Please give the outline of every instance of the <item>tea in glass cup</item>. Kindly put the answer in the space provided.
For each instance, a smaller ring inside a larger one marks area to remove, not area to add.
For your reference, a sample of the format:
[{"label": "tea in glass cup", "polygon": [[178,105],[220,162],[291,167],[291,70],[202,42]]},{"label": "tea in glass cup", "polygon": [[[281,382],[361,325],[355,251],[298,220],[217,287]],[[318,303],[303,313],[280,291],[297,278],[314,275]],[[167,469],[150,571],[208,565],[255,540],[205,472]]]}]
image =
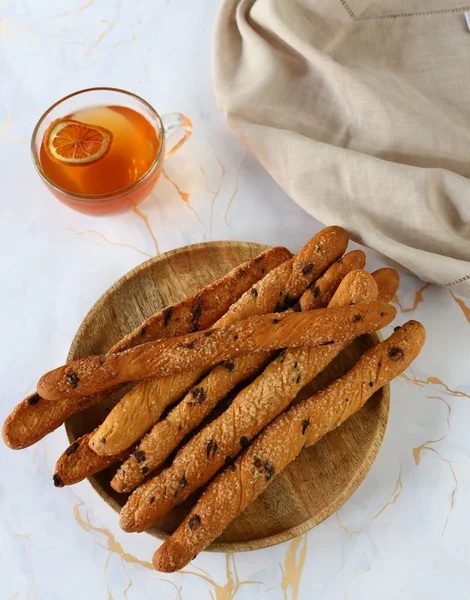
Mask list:
[{"label": "tea in glass cup", "polygon": [[33,161],[42,179],[57,198],[70,207],[81,212],[98,215],[122,211],[136,206],[148,196],[161,173],[165,157],[176,151],[191,136],[192,126],[187,117],[179,113],[174,113],[161,117],[146,101],[131,93],[110,88],[94,88],[74,93],[59,101],[42,116],[33,133],[32,142]]}]

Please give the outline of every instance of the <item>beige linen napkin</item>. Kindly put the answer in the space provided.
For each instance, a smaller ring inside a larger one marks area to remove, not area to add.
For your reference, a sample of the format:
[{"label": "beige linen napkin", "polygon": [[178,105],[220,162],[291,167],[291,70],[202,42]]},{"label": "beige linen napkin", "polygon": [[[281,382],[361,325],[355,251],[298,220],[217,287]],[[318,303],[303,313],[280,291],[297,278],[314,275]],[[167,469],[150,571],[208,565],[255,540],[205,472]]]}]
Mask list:
[{"label": "beige linen napkin", "polygon": [[377,250],[425,280],[451,287],[455,292],[470,296],[470,73],[470,34],[464,14],[470,7],[453,0],[223,0],[216,27],[214,50],[214,79],[217,100],[231,127],[277,182],[300,205],[322,223],[345,225],[357,240]]}]

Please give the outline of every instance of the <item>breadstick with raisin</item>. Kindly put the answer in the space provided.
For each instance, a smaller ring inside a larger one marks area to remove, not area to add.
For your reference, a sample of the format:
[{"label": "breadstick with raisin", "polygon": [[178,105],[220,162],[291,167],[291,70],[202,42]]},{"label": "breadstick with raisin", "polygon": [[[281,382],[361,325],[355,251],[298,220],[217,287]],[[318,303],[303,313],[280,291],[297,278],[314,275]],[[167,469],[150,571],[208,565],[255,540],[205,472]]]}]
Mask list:
[{"label": "breadstick with raisin", "polygon": [[366,261],[366,255],[360,250],[356,250],[348,253],[331,265],[325,273],[305,291],[299,301],[300,310],[311,310],[327,306],[339,285],[346,275],[353,270],[359,269],[363,269]]},{"label": "breadstick with raisin", "polygon": [[153,564],[157,571],[174,572],[184,567],[222,533],[229,523],[265,490],[277,474],[287,467],[298,455],[304,446],[312,445],[360,409],[373,394],[406,369],[419,353],[425,340],[425,331],[422,325],[414,321],[409,321],[385,341],[366,352],[350,371],[327,388],[293,407],[273,421],[238,459],[212,482],[186,518],[172,535],[153,555]]},{"label": "breadstick with raisin", "polygon": [[[157,469],[188,434],[203,421],[221,399],[240,381],[254,374],[252,366],[259,370],[260,354],[262,363],[266,364],[269,358],[262,353],[250,355],[244,355],[215,368],[194,388],[186,396],[164,419],[157,423],[138,445],[135,452],[121,465],[110,484],[117,492],[130,492],[143,482],[148,473]],[[331,306],[346,306],[353,302],[366,302],[375,300],[377,296],[377,285],[370,274],[356,270],[348,274],[344,279],[331,302]],[[302,360],[308,360],[309,353],[301,349],[291,349],[286,357],[290,357],[292,364],[298,361],[299,369],[303,368]],[[298,390],[304,383],[293,383],[293,390],[288,386],[282,389],[286,402],[295,396]],[[310,303],[317,305],[319,297],[324,298],[325,294],[313,298],[308,289],[301,298],[307,295],[307,301],[301,304],[309,309]],[[260,376],[257,381],[260,386],[270,372],[269,367],[267,372]],[[250,386],[251,394],[256,384]],[[289,369],[287,360],[284,368]]]},{"label": "breadstick with raisin", "polygon": [[[65,395],[72,397],[100,392],[118,384],[154,377],[174,375],[192,368],[205,369],[240,355],[261,350],[274,350],[291,346],[315,346],[323,343],[333,336],[341,336],[338,325],[348,326],[351,318],[361,319],[361,314],[354,311],[354,306],[337,309],[322,309],[300,313],[277,313],[253,317],[232,325],[142,345],[122,353],[106,356],[94,356],[77,360],[44,375],[38,382],[38,393],[50,400],[58,400]],[[383,302],[369,305],[369,309],[382,311],[386,317],[391,314],[391,307]]]},{"label": "breadstick with raisin", "polygon": [[[331,227],[321,231],[308,242],[295,257],[270,273],[243,295],[214,326],[232,325],[241,318],[274,311],[281,299],[285,302],[286,298],[297,299],[299,293],[303,292],[315,277],[319,275],[343,252],[347,245],[347,235],[341,228]],[[148,382],[143,382],[120,401],[91,438],[90,443],[93,449],[99,454],[108,455],[117,454],[141,438],[159,419],[163,410],[178,400],[204,375],[207,370],[196,369],[187,372],[186,376],[190,384],[181,392],[180,380],[182,376],[178,375],[173,378],[155,378]],[[260,355],[255,362],[261,368],[270,357],[266,354],[264,359]],[[298,273],[305,272],[300,283]]]},{"label": "breadstick with raisin", "polygon": [[118,456],[110,458],[100,457],[93,452],[89,446],[89,440],[90,434],[85,434],[72,443],[62,454],[56,464],[53,479],[55,487],[62,487],[66,485],[71,485],[91,476],[96,473],[103,470],[118,460],[124,460],[129,455],[129,451],[125,452]]},{"label": "breadstick with raisin", "polygon": [[372,274],[379,288],[379,294],[378,299],[389,303],[394,297],[399,288],[400,280],[398,272],[391,268],[382,268],[372,273]]},{"label": "breadstick with raisin", "polygon": [[[267,250],[255,258],[236,267],[226,275],[202,289],[196,294],[157,313],[148,319],[133,332],[115,345],[108,353],[120,351],[148,341],[188,333],[196,328],[204,329],[211,325],[224,314],[231,304],[263,276],[291,258],[291,253],[283,247],[276,247]],[[106,397],[105,393],[52,404],[35,393],[19,403],[5,421],[2,432],[4,441],[11,449],[18,449],[30,446],[61,425],[68,417],[100,402]]]},{"label": "breadstick with raisin", "polygon": [[165,418],[156,423],[147,435],[140,441],[135,450],[119,468],[111,482],[111,487],[117,491],[122,493],[131,491],[143,482],[148,474],[156,470],[187,435],[196,428],[224,397],[239,383],[251,377],[261,370],[269,361],[273,357],[271,352],[257,352],[253,354],[243,355],[232,360],[228,360],[212,369],[197,385],[190,390]]},{"label": "breadstick with raisin", "polygon": [[[333,342],[312,352],[310,348],[289,349],[268,365],[264,372],[251,384],[241,391],[226,411],[192,438],[177,455],[169,467],[145,483],[133,493],[121,511],[120,524],[125,531],[141,531],[147,529],[157,520],[207,482],[224,464],[238,454],[262,428],[285,409],[304,385],[310,381],[347,345],[359,334],[355,328],[349,326],[343,333],[344,337],[340,340],[335,337]],[[385,323],[378,313],[375,319],[363,318],[364,333],[383,327]],[[153,498],[152,504],[147,501],[149,497]]]},{"label": "breadstick with raisin", "polygon": [[3,424],[2,435],[4,443],[11,449],[22,449],[32,445],[62,425],[68,417],[102,401],[109,393],[103,393],[71,400],[59,401],[47,401],[36,392],[21,401],[8,416]]}]

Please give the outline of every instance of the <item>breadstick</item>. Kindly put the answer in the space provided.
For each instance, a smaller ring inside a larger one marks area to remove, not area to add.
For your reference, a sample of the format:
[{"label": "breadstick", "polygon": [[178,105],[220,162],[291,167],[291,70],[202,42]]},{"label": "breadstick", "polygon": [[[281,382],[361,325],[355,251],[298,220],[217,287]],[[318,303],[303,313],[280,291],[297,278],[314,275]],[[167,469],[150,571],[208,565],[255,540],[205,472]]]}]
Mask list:
[{"label": "breadstick", "polygon": [[331,265],[325,273],[304,293],[299,301],[300,310],[311,310],[327,306],[339,285],[348,272],[357,269],[363,269],[366,259],[364,252],[358,250],[350,252]]},{"label": "breadstick", "polygon": [[[290,298],[297,299],[297,294],[304,291],[311,281],[325,270],[329,264],[342,254],[347,244],[347,234],[340,228],[333,227],[323,230],[307,243],[295,257],[272,271],[241,297],[215,325],[215,327],[234,324],[242,318],[273,311],[281,298]],[[186,378],[189,384],[183,390],[180,383],[181,375],[174,378],[155,379],[148,385],[144,383],[137,386],[131,394],[126,396],[120,401],[91,438],[90,443],[93,449],[99,454],[110,455],[119,453],[141,438],[159,419],[163,410],[178,400],[205,374],[205,370],[198,369],[189,371]],[[297,283],[298,278],[292,275],[301,269],[306,272],[302,286]],[[260,357],[256,361],[260,369],[264,362]],[[146,393],[146,386],[151,388],[150,393]]]},{"label": "breadstick", "polygon": [[129,452],[125,452],[117,457],[108,458],[106,463],[106,458],[97,456],[89,447],[89,438],[90,434],[85,434],[72,443],[62,454],[56,464],[53,480],[55,487],[61,487],[76,483],[106,468],[118,460],[123,460],[128,456]]},{"label": "breadstick", "polygon": [[374,393],[407,368],[419,353],[425,339],[425,329],[416,321],[409,321],[384,342],[368,351],[348,373],[328,387],[293,407],[270,424],[252,444],[233,464],[222,472],[209,486],[190,513],[173,534],[153,555],[153,564],[158,571],[173,572],[181,569],[218,537],[231,521],[265,490],[277,474],[295,459],[305,445],[312,445],[328,432],[336,428],[361,408]]},{"label": "breadstick", "polygon": [[[340,284],[333,296],[328,306],[329,308],[334,307],[343,307],[351,305],[361,304],[365,302],[372,302],[377,299],[379,293],[377,284],[371,274],[361,269],[357,269],[348,273]],[[317,350],[314,354],[322,353]]]},{"label": "breadstick", "polygon": [[394,297],[399,287],[400,281],[399,275],[397,271],[391,268],[382,268],[372,273],[372,274],[379,288],[379,295],[378,299],[389,303]]},{"label": "breadstick", "polygon": [[[99,392],[121,383],[153,377],[167,376],[183,372],[191,368],[204,369],[243,354],[260,350],[272,350],[293,346],[315,346],[342,335],[338,323],[342,323],[347,328],[352,318],[360,320],[363,315],[351,306],[339,309],[323,309],[301,313],[278,313],[257,316],[233,325],[141,345],[122,353],[105,356],[93,356],[77,360],[44,375],[38,382],[38,393],[50,400],[58,400],[65,395],[72,397]],[[391,315],[391,307],[383,302],[368,306],[369,310],[383,312],[386,317]]]},{"label": "breadstick", "polygon": [[[263,276],[290,258],[291,254],[286,248],[276,247],[265,251],[255,258],[235,268],[225,276],[207,286],[198,293],[185,300],[158,312],[112,348],[108,353],[128,348],[144,342],[174,335],[188,333],[198,324],[203,329],[211,325],[226,311],[233,301],[247,290]],[[19,403],[5,421],[2,433],[4,441],[11,449],[18,449],[30,446],[61,425],[68,417],[100,402],[106,397],[104,393],[72,400],[67,400],[53,404],[34,393]]]},{"label": "breadstick", "polygon": [[[313,379],[336,355],[358,335],[353,327],[348,327],[342,340],[320,348],[290,348],[269,364],[263,373],[251,384],[241,391],[225,412],[199,432],[176,456],[171,466],[144,484],[134,492],[121,512],[120,525],[126,531],[141,531],[146,529],[175,506],[183,501],[192,493],[207,482],[226,462],[231,460],[257,433],[286,408],[303,386]],[[378,314],[378,320],[365,318],[363,322],[368,332],[385,325]],[[150,496],[154,500],[149,503]]]},{"label": "breadstick", "polygon": [[64,423],[68,417],[96,404],[106,397],[104,393],[72,400],[67,400],[58,402],[46,400],[35,392],[20,402],[8,416],[3,425],[2,436],[6,445],[12,449],[20,449],[28,447],[35,443]]},{"label": "breadstick", "polygon": [[[118,492],[129,492],[142,483],[147,475],[159,467],[183,439],[187,435],[200,424],[222,398],[239,382],[255,374],[269,359],[269,353],[259,353],[242,356],[212,370],[162,421],[158,422],[137,447],[135,452],[120,466],[110,485]],[[346,306],[352,302],[356,303],[374,301],[377,296],[377,285],[370,274],[355,270],[345,277],[331,302],[331,306]],[[284,367],[287,373],[293,363],[297,361],[299,370],[303,368],[302,359],[308,360],[309,353],[305,353],[302,349],[289,350],[284,361]],[[284,387],[284,399],[293,398],[297,392],[297,386],[303,387],[304,383],[295,384],[292,394]],[[308,294],[307,301],[302,304],[308,307],[308,301],[318,305],[318,297],[314,298],[307,289],[301,299]],[[268,377],[266,372],[257,379],[258,384],[253,383],[250,387],[252,394],[255,385],[260,385]]]}]

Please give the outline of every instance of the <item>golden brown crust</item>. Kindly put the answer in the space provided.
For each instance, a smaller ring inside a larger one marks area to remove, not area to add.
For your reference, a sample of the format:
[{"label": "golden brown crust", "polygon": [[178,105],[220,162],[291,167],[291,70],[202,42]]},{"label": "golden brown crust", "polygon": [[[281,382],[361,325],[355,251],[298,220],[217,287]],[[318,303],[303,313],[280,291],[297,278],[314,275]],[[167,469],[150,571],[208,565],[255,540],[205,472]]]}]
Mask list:
[{"label": "golden brown crust", "polygon": [[128,456],[128,451],[116,457],[109,458],[97,456],[90,448],[88,443],[90,434],[85,434],[72,443],[61,455],[56,464],[53,480],[56,487],[60,487],[76,483],[106,468],[118,460],[122,460]]},{"label": "golden brown crust", "polygon": [[398,272],[391,268],[382,268],[372,273],[372,274],[379,288],[379,294],[378,299],[389,303],[394,297],[399,288],[400,280]]},{"label": "golden brown crust", "polygon": [[350,272],[344,277],[329,303],[329,307],[336,307],[352,305],[363,303],[372,302],[378,298],[378,287],[372,275],[364,270],[358,269]]},{"label": "golden brown crust", "polygon": [[[237,383],[254,375],[269,361],[270,353],[259,353],[242,356],[229,362],[230,371],[228,371],[225,364],[215,368],[170,412],[167,418],[157,423],[138,445],[137,459],[133,454],[119,469],[110,484],[117,492],[129,492],[142,483],[147,475],[159,467],[179,444],[212,410],[220,399],[224,397]],[[354,270],[343,279],[329,306],[345,306],[352,303],[369,302],[377,298],[377,286],[372,276],[362,270]],[[309,355],[290,350],[285,356],[301,354],[305,358]],[[298,369],[303,368],[300,356],[291,362],[298,362]],[[288,373],[290,360],[283,365]],[[266,380],[268,369],[259,379]],[[290,396],[285,388],[285,398]],[[322,293],[321,298],[326,298],[326,294]],[[318,298],[315,299],[318,307]],[[253,383],[251,389],[253,394]]]},{"label": "golden brown crust", "polygon": [[[262,253],[257,257],[235,268],[229,273],[191,297],[156,313],[134,331],[120,341],[109,352],[122,350],[144,342],[189,332],[197,325],[202,328],[210,326],[225,312],[232,302],[266,274],[293,256],[286,248],[276,247]],[[5,443],[12,449],[18,449],[30,446],[61,425],[68,417],[100,402],[108,395],[105,393],[53,403],[42,398],[36,393],[29,396],[16,406],[3,425],[2,434]]]},{"label": "golden brown crust", "polygon": [[339,285],[346,275],[351,271],[357,269],[361,269],[365,266],[366,258],[365,253],[359,250],[355,250],[348,253],[331,265],[323,275],[304,293],[299,301],[300,309],[304,311],[320,308],[327,306]]},{"label": "golden brown crust", "polygon": [[59,400],[65,396],[74,397],[99,392],[121,383],[153,377],[166,376],[192,369],[204,369],[223,361],[251,352],[262,350],[272,350],[293,346],[315,346],[333,339],[337,340],[350,333],[350,319],[357,318],[359,328],[364,311],[383,312],[384,316],[393,318],[397,311],[385,303],[374,303],[336,309],[323,309],[301,313],[278,313],[256,316],[231,326],[215,328],[205,332],[198,332],[177,338],[144,344],[122,353],[104,356],[93,356],[78,360],[45,374],[38,382],[38,393],[50,400]]},{"label": "golden brown crust", "polygon": [[118,454],[138,440],[161,416],[164,410],[186,394],[198,381],[207,369],[189,370],[181,373],[177,376],[172,375],[146,379],[137,384],[112,410],[101,425],[93,432],[90,438],[90,447],[96,452],[104,456],[110,456]]},{"label": "golden brown crust", "polygon": [[203,330],[208,328],[224,315],[233,302],[267,273],[292,257],[291,253],[285,247],[274,247],[263,252],[259,256],[236,267],[227,274],[186,299],[160,311],[143,322],[140,327],[129,334],[111,348],[109,353],[117,353],[147,342],[183,335],[190,332]]},{"label": "golden brown crust", "polygon": [[337,427],[359,409],[381,387],[405,370],[419,353],[425,339],[425,329],[418,323],[411,320],[384,342],[368,351],[348,373],[324,390],[294,406],[271,423],[230,468],[225,469],[209,486],[190,513],[174,533],[154,554],[153,564],[158,571],[173,572],[182,568],[213,541],[238,514],[243,511],[300,452],[304,445],[314,443],[329,431]]},{"label": "golden brown crust", "polygon": [[223,398],[239,383],[253,376],[267,364],[272,356],[270,352],[258,352],[253,354],[243,355],[231,361],[227,361],[216,367],[184,397],[164,419],[156,423],[149,433],[141,440],[135,451],[120,467],[111,482],[111,486],[117,491],[122,493],[131,491],[143,482],[147,475],[161,466],[171,453],[190,432],[194,430],[215,407],[219,401]]},{"label": "golden brown crust", "polygon": [[231,324],[253,316],[282,311],[294,305],[307,288],[321,276],[333,262],[340,258],[346,249],[348,242],[348,234],[342,227],[331,226],[322,230],[304,245],[299,252],[292,260],[284,263],[276,273],[262,279],[241,297],[239,301],[230,307],[226,314],[217,322],[216,326]]},{"label": "golden brown crust", "polygon": [[[335,341],[322,347],[313,348],[305,347],[288,349],[271,362],[261,375],[252,383],[241,391],[225,412],[194,436],[176,456],[171,466],[136,490],[121,511],[120,524],[125,531],[141,531],[146,529],[211,478],[224,464],[227,459],[231,460],[274,418],[287,407],[300,390],[331,362],[345,346],[359,334],[351,322],[349,326],[343,325],[343,336],[340,342],[334,337]],[[355,324],[361,323],[364,332],[374,330],[384,325],[378,312],[373,319],[368,316]],[[328,308],[324,313],[341,309]]]},{"label": "golden brown crust", "polygon": [[88,397],[82,397],[71,401],[51,402],[42,398],[35,392],[20,402],[8,416],[3,425],[2,436],[6,445],[12,449],[20,449],[28,447],[35,443],[64,423],[68,417],[95,404],[105,397],[104,394]]}]

